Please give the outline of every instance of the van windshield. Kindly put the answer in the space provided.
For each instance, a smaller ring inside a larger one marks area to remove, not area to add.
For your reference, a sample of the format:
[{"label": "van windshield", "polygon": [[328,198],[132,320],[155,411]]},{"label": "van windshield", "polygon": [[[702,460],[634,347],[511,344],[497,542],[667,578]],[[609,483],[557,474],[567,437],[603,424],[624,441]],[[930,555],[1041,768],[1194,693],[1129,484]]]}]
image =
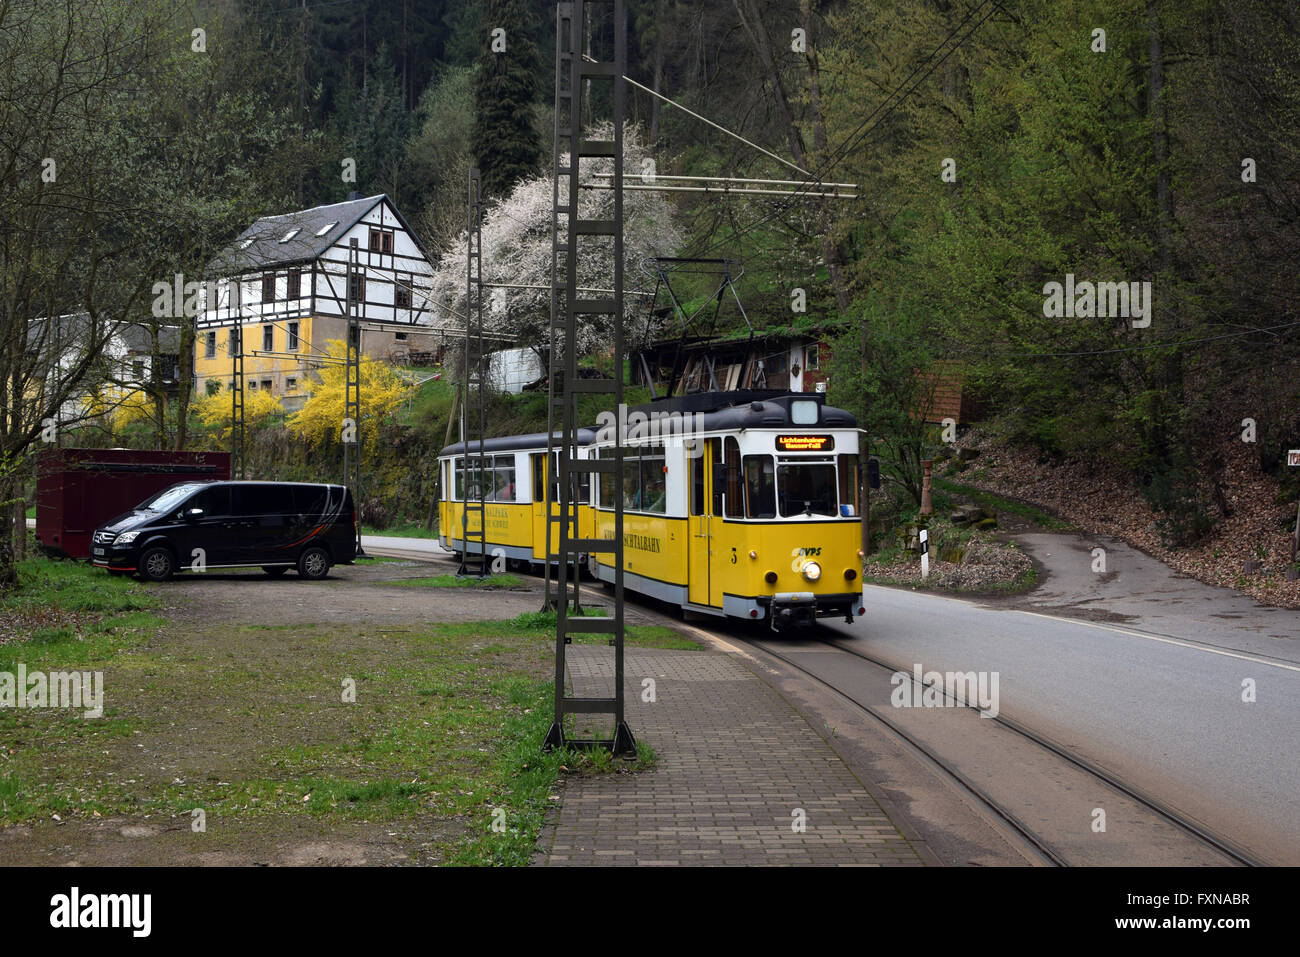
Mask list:
[{"label": "van windshield", "polygon": [[177,507],[191,495],[203,487],[200,483],[190,483],[173,486],[159,493],[138,506],[140,510],[152,512],[165,512]]}]

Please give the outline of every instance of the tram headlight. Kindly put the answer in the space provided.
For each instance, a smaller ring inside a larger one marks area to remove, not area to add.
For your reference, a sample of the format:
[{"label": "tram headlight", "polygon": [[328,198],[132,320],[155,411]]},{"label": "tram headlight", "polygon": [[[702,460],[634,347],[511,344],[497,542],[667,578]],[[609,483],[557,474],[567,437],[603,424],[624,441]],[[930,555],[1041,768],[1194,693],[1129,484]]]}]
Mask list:
[{"label": "tram headlight", "polygon": [[811,561],[804,564],[802,571],[803,577],[810,582],[816,582],[821,576],[821,566],[816,562]]}]

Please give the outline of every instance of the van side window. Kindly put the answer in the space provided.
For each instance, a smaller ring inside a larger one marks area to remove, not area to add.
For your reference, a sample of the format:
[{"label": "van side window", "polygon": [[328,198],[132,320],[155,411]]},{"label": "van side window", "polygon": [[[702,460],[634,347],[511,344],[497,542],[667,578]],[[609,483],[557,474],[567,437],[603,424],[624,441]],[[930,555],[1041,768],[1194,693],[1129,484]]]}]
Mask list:
[{"label": "van side window", "polygon": [[227,515],[229,510],[229,486],[217,486],[203,489],[189,499],[184,508],[201,508],[207,517],[222,516]]},{"label": "van side window", "polygon": [[231,495],[231,505],[230,514],[235,517],[260,515],[263,511],[261,487],[253,485],[235,485],[230,487]]},{"label": "van side window", "polygon": [[297,486],[290,489],[293,499],[293,512],[306,515],[314,519],[324,514],[327,503],[327,489],[322,486]]}]

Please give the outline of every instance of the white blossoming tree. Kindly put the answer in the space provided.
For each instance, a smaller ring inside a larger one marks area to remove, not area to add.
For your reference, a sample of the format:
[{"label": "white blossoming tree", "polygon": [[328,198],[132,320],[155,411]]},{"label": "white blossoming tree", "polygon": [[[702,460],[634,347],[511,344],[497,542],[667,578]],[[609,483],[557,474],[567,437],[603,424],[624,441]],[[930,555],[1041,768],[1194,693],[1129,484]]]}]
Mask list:
[{"label": "white blossoming tree", "polygon": [[[519,181],[508,197],[486,210],[482,228],[483,282],[509,283],[540,288],[484,289],[484,331],[514,338],[520,345],[531,347],[544,360],[550,319],[551,221],[552,184],[550,172]],[[649,314],[649,297],[629,294],[631,290],[646,288],[647,278],[642,264],[648,257],[672,255],[682,241],[673,208],[662,192],[624,190],[624,333],[627,344],[644,340]],[[466,302],[466,236],[463,230],[441,259],[432,283],[429,324],[444,328],[464,329]],[[610,237],[584,237],[577,286],[605,290],[613,284],[613,243]],[[578,334],[579,352],[584,355],[609,348],[613,338],[609,316],[582,316]],[[636,128],[628,125],[624,135],[625,183],[640,183],[647,151]],[[612,218],[615,193],[608,189],[582,189],[579,200],[582,217],[590,219]],[[581,181],[593,184],[609,181],[594,174],[613,171],[611,160],[584,161]],[[597,292],[579,293],[597,299]]]}]

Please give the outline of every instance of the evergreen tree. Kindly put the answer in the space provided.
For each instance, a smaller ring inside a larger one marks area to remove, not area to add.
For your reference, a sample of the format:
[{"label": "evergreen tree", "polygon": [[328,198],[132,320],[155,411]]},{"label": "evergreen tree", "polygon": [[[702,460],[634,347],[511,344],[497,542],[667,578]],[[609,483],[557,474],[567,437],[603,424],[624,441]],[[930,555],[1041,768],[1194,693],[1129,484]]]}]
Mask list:
[{"label": "evergreen tree", "polygon": [[503,196],[520,179],[537,171],[542,153],[534,114],[539,88],[538,78],[542,68],[535,41],[535,18],[525,0],[483,0],[480,27],[481,50],[474,79],[475,120],[471,147],[480,168],[485,195]]}]

